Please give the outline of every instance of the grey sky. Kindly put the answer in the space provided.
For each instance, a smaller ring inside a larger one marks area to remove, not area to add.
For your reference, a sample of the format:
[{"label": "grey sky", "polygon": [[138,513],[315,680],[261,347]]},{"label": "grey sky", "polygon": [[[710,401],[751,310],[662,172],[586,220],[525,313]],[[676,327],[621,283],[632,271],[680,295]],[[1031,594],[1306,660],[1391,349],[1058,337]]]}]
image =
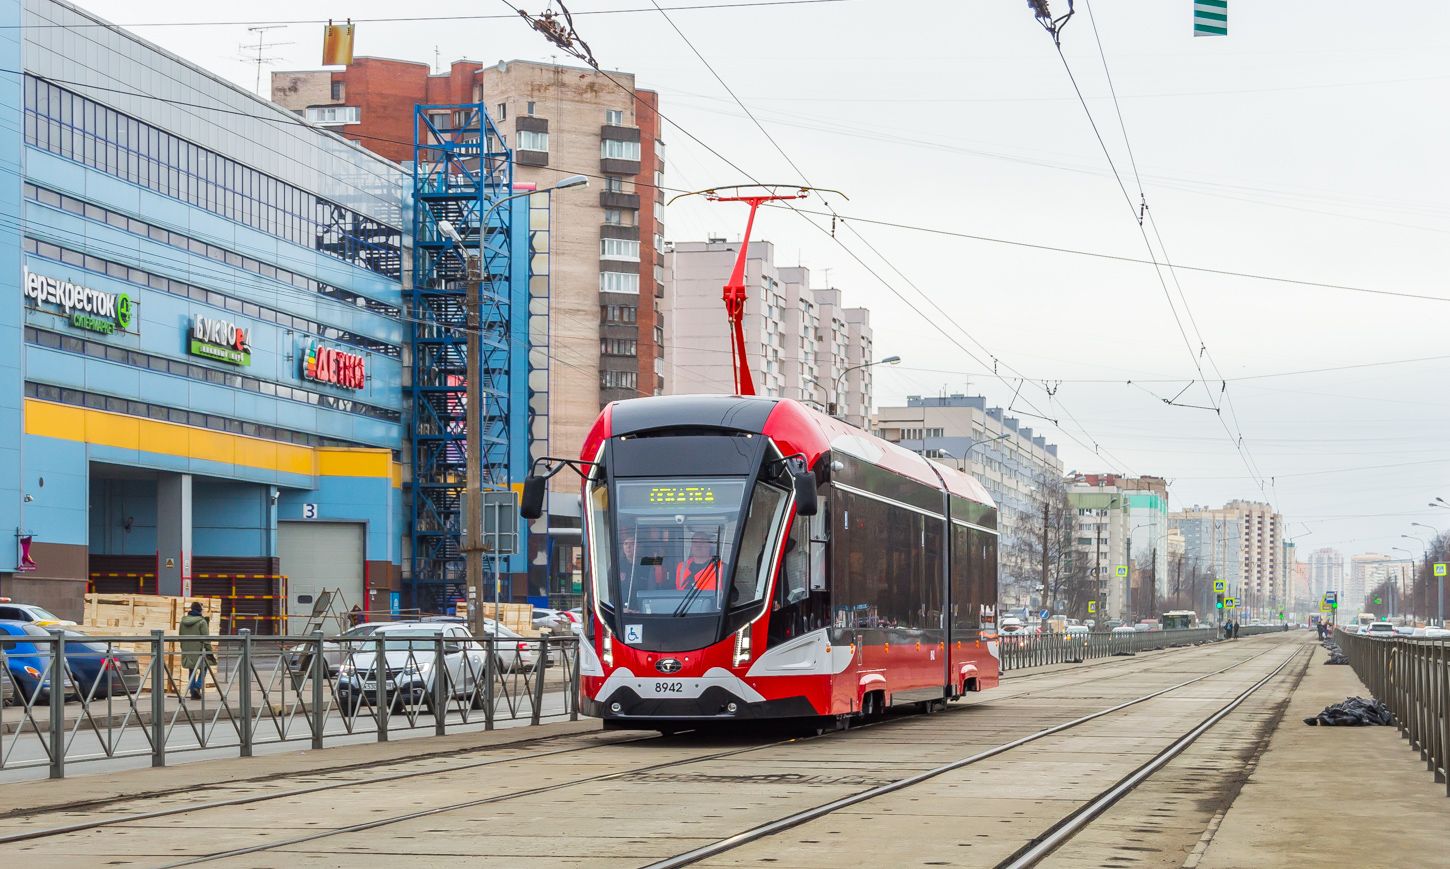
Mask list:
[{"label": "grey sky", "polygon": [[[937,323],[984,360],[990,358],[911,288],[914,283],[1006,366],[1030,376],[1020,395],[1062,426],[1045,425],[1071,470],[1123,469],[1166,476],[1174,506],[1267,496],[1284,512],[1303,552],[1321,546],[1396,554],[1411,521],[1439,523],[1426,501],[1450,493],[1450,457],[1443,450],[1450,359],[1231,382],[1228,393],[1252,461],[1275,484],[1262,494],[1213,412],[1163,404],[1197,376],[1195,323],[1222,375],[1230,378],[1450,354],[1444,335],[1450,304],[1179,271],[1187,311],[1165,272],[1191,351],[1152,267],[862,225],[855,228],[891,262],[885,265],[860,238],[838,226],[840,245],[798,216],[772,211],[757,226],[789,265],[798,259],[873,311],[877,351],[907,360],[878,376],[878,401],[969,388],[1007,405],[1018,384],[994,378],[931,325]],[[1192,38],[1190,0],[1098,0],[1097,21],[1149,205],[1173,262],[1450,298],[1450,179],[1445,170],[1448,9],[1431,4],[1411,16],[1348,0],[1231,2],[1229,38]],[[793,8],[675,12],[673,18],[815,184],[847,192],[840,213],[973,234],[1143,258],[1143,240],[1052,46],[1023,3],[855,1]],[[665,114],[763,181],[792,182],[799,178],[657,13],[577,17],[600,63],[637,73],[640,85],[660,90]],[[550,46],[518,20],[359,24],[357,54],[431,59],[552,59]],[[339,7],[302,0],[208,9],[146,0],[88,0],[85,6],[117,23],[215,18],[280,19],[493,13],[503,4],[438,2],[424,6],[360,0]],[[1062,45],[1133,200],[1138,193],[1083,2]],[[256,38],[237,25],[134,29],[165,47],[250,88],[255,68],[238,60],[239,44]],[[746,180],[675,128],[667,130],[667,185],[691,189]],[[745,213],[739,208],[692,202],[665,211],[668,239],[739,235]],[[322,28],[308,24],[268,32],[278,69],[315,67]],[[919,316],[851,257],[848,248],[930,317]],[[648,3],[578,1],[575,11]],[[1179,401],[1202,406],[1210,397],[1196,384]],[[1049,400],[1040,381],[1062,381]]]}]

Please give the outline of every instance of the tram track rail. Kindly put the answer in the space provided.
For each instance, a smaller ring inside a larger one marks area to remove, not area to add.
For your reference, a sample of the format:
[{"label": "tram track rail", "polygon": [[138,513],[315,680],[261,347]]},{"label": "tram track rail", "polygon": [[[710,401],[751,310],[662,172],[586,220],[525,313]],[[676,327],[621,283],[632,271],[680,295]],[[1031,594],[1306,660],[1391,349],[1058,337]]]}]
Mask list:
[{"label": "tram track rail", "polygon": [[[678,869],[772,837],[804,824],[833,814],[843,809],[903,790],[1160,697],[1241,667],[1275,650],[1269,649],[1231,665],[1059,724],[886,784],[866,789],[771,821],[733,835],[662,860],[646,864],[644,869]],[[1024,867],[1034,865],[1074,835],[1124,795],[1150,776],[1264,685],[1303,653],[1295,649],[1279,666],[1173,743],[1178,749],[1160,761],[1160,754],[1088,803],[1096,808],[1077,820],[1064,819],[1021,849],[1008,860],[1032,858],[1026,862],[1002,862],[999,867]],[[1048,834],[1053,836],[1052,846],[1038,853],[1038,839],[1045,845]],[[1096,805],[1108,793],[1113,794],[1111,800]]]},{"label": "tram track rail", "polygon": [[[408,770],[360,779],[343,779],[284,790],[250,794],[202,803],[191,803],[148,811],[90,819],[57,826],[0,835],[0,845],[4,845],[218,809],[310,795],[339,789],[368,787],[421,777],[449,774],[485,767],[649,742],[676,742],[679,737],[653,735],[553,749],[526,755],[488,759],[439,769]],[[893,717],[858,725],[847,731],[828,731],[817,736],[795,737],[670,760],[532,788],[525,788],[319,831],[279,841],[189,857],[166,866],[186,866],[253,854],[495,803],[524,798],[562,789],[644,774],[776,748],[794,742],[830,738],[876,726],[906,723],[915,717]],[[1230,671],[1272,652],[1272,647],[1224,667],[1103,710],[1046,729],[979,754],[964,760],[975,762]],[[372,765],[364,763],[327,768],[308,773],[278,773],[238,781],[256,783],[300,775],[328,775],[353,771]],[[569,737],[549,736],[463,750],[468,753],[525,746]],[[401,761],[404,762],[456,755],[463,752],[441,750]],[[873,790],[842,800],[837,808],[880,795]],[[1151,666],[1105,677],[1110,679],[1163,669]],[[133,797],[91,802],[88,808],[121,803]],[[1133,664],[1126,660],[1093,665],[1094,670]],[[893,791],[925,779],[918,775],[890,787]],[[48,808],[44,813],[79,810],[82,804]],[[1003,699],[1039,694],[1048,688],[1003,695]],[[1073,670],[1056,670],[1027,676],[1071,675]],[[182,792],[177,790],[144,794],[145,799]],[[10,813],[7,817],[32,816],[38,813]],[[938,768],[927,772],[937,775],[949,770]],[[955,708],[963,711],[976,703]],[[689,865],[665,862],[655,865]],[[968,764],[958,760],[953,768]],[[789,826],[810,820],[804,817]]]},{"label": "tram track rail", "polygon": [[[342,787],[360,787],[439,774],[431,768],[382,775],[364,779],[346,779],[279,791],[252,794],[104,818],[48,828],[0,835],[0,845],[10,844],[132,822],[148,821],[188,813],[307,795]],[[140,800],[158,800],[177,795],[196,796],[197,788],[177,787],[101,799],[74,801],[32,809],[16,809],[0,813],[0,821],[92,810]],[[671,738],[658,735],[616,738],[600,743],[539,752],[523,757],[496,758],[449,767],[449,772]],[[466,749],[450,749],[423,753],[394,762],[411,763],[446,757],[452,758],[489,751],[516,749],[571,738],[550,734]],[[227,785],[260,784],[302,776],[331,776],[375,767],[378,763],[365,761],[302,772],[281,772],[230,780]],[[979,695],[957,709],[995,700],[1034,696],[1042,689],[1014,692],[1009,690]],[[1012,674],[1004,679],[1004,684],[1070,673],[1071,669],[1064,668],[1032,673]],[[1104,660],[1088,665],[1095,673],[1140,662],[1131,658]],[[1193,649],[1198,646],[1183,646],[1160,650],[1161,655]],[[784,743],[776,742],[754,747],[762,749]],[[895,723],[895,719],[871,724]],[[854,729],[871,725],[859,723]],[[1119,678],[1120,673],[1105,678]]]},{"label": "tram track rail", "polygon": [[[817,736],[786,740],[642,766],[631,769],[585,777],[561,784],[551,784],[442,805],[296,836],[288,839],[190,857],[163,865],[167,869],[241,857],[406,822],[600,782],[620,779],[769,749],[792,742],[821,740],[852,731],[833,731]],[[795,819],[779,829],[784,830],[847,806],[907,787],[948,771],[998,755],[1017,747],[1151,700],[1169,693],[1231,671],[1274,651],[1270,648],[1223,667],[1136,698],[1011,741],[959,761],[903,779],[890,785],[873,788],[775,822],[667,860],[649,864],[649,868],[687,865],[769,835],[773,832],[746,839],[740,838],[765,829],[772,830],[783,821]],[[892,719],[881,719],[864,726],[871,727],[892,723]],[[731,842],[717,852],[709,849]]]}]

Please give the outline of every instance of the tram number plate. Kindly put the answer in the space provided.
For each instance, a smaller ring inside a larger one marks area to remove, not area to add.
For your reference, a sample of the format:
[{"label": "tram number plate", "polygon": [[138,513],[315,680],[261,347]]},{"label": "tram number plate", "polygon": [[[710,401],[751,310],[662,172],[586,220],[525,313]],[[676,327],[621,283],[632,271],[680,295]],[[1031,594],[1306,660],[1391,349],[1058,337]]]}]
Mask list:
[{"label": "tram number plate", "polygon": [[658,681],[654,683],[654,689],[655,693],[683,693],[684,687],[682,682],[676,681],[672,682],[664,681]]}]

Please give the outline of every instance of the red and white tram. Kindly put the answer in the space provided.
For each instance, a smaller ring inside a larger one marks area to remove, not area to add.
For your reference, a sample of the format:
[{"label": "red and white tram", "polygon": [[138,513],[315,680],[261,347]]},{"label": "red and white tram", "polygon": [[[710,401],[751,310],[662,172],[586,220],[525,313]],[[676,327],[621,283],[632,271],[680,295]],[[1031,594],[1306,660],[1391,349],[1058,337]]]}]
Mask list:
[{"label": "red and white tram", "polygon": [[[651,397],[612,403],[600,414],[574,466],[583,474],[586,622],[580,653],[580,708],[612,727],[668,730],[747,719],[839,720],[877,715],[889,706],[937,703],[997,685],[1000,667],[994,625],[997,602],[997,509],[979,482],[793,401],[739,395]],[[534,476],[526,486],[525,511],[537,515],[545,480]],[[555,473],[563,464],[542,460]]]}]

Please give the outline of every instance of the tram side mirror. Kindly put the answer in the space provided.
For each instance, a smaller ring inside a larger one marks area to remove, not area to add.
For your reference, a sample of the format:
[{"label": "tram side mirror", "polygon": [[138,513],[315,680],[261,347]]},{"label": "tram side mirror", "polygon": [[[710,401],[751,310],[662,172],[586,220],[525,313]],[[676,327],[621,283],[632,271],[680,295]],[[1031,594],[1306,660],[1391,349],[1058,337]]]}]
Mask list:
[{"label": "tram side mirror", "polygon": [[547,488],[547,478],[531,475],[524,480],[520,506],[520,513],[523,518],[531,520],[540,518],[543,514]]},{"label": "tram side mirror", "polygon": [[806,472],[793,476],[793,482],[797,514],[803,516],[815,516],[818,510],[818,501],[816,481],[813,473]]}]

